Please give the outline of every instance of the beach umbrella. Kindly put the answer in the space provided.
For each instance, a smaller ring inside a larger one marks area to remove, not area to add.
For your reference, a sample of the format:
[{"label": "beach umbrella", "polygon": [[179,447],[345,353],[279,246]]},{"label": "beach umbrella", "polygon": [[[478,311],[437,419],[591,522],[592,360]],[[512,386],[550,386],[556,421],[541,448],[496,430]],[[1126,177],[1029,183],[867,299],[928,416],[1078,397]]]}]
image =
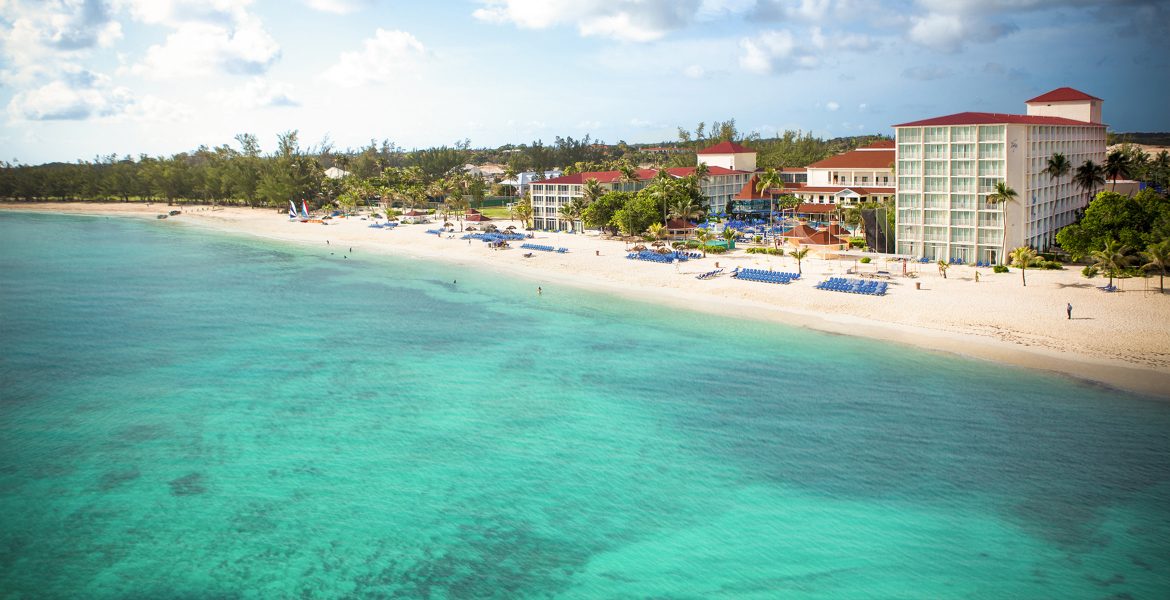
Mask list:
[{"label": "beach umbrella", "polygon": [[652,246],[657,247],[661,247],[666,245],[665,242],[660,241],[656,241],[652,243]]},{"label": "beach umbrella", "polygon": [[453,223],[449,222],[445,222],[443,225],[443,227],[449,227],[453,226]]},{"label": "beach umbrella", "polygon": [[467,231],[476,231],[476,227],[473,226],[469,226],[464,229]]},{"label": "beach umbrella", "polygon": [[506,227],[506,230],[515,230],[516,228],[516,226],[512,225],[508,225],[510,226]]}]

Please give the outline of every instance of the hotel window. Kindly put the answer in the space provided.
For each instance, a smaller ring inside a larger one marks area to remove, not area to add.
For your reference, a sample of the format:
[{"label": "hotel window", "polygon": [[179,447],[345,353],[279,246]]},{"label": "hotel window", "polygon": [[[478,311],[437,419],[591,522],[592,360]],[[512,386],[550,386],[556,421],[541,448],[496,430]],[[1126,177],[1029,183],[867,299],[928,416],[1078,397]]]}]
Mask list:
[{"label": "hotel window", "polygon": [[900,143],[905,142],[920,142],[922,138],[922,130],[919,128],[899,128],[896,133],[898,142]]},{"label": "hotel window", "polygon": [[953,144],[951,147],[951,157],[954,159],[972,159],[976,157],[976,145],[972,143],[973,144]]},{"label": "hotel window", "polygon": [[924,197],[924,206],[929,209],[948,209],[947,194],[927,193]]},{"label": "hotel window", "polygon": [[947,241],[947,227],[924,227],[924,240],[931,241],[943,242]]},{"label": "hotel window", "polygon": [[996,184],[1004,180],[1002,178],[994,177],[981,177],[979,180],[979,193],[984,194],[989,194],[995,192]]},{"label": "hotel window", "polygon": [[567,185],[558,185],[557,187],[557,191],[560,192],[568,192],[569,190],[569,186]]},{"label": "hotel window", "polygon": [[898,159],[917,159],[922,157],[922,146],[918,144],[901,144],[898,149]]},{"label": "hotel window", "polygon": [[999,141],[1003,140],[1005,133],[1005,127],[1002,125],[995,125],[991,126],[979,126],[978,138],[980,142],[989,141]]},{"label": "hotel window", "polygon": [[925,140],[927,143],[938,142],[947,142],[947,127],[929,127],[925,129]]},{"label": "hotel window", "polygon": [[953,160],[951,163],[951,176],[971,176],[975,175],[975,161],[969,160]]},{"label": "hotel window", "polygon": [[979,159],[1000,159],[1004,157],[1004,143],[979,143]]},{"label": "hotel window", "polygon": [[957,209],[973,210],[977,207],[976,196],[971,194],[953,194],[950,196],[951,200],[951,209]]},{"label": "hotel window", "polygon": [[951,142],[974,142],[976,138],[976,128],[973,126],[957,126],[951,128]]},{"label": "hotel window", "polygon": [[952,192],[974,193],[976,190],[976,180],[972,177],[958,177],[951,180]]},{"label": "hotel window", "polygon": [[947,192],[947,179],[944,177],[927,177],[925,180],[925,185],[924,190],[927,192]]},{"label": "hotel window", "polygon": [[921,206],[921,198],[919,194],[898,192],[896,202],[900,208],[917,208]]},{"label": "hotel window", "polygon": [[999,228],[1001,224],[1001,216],[999,212],[979,212],[979,226],[982,227]]},{"label": "hotel window", "polygon": [[897,211],[897,221],[900,223],[920,223],[920,212],[915,209],[903,209]]},{"label": "hotel window", "polygon": [[979,162],[979,176],[983,177],[990,176],[997,176],[1002,178],[1004,173],[1004,161],[1000,160],[983,160]]},{"label": "hotel window", "polygon": [[947,152],[948,146],[945,144],[928,144],[925,148],[925,155],[927,159],[945,159],[949,157]]},{"label": "hotel window", "polygon": [[928,225],[946,225],[948,219],[946,211],[930,210],[926,210],[924,213],[924,223]]},{"label": "hotel window", "polygon": [[915,160],[903,160],[898,162],[898,173],[902,175],[918,175],[922,173],[922,163]]},{"label": "hotel window", "polygon": [[917,190],[921,189],[921,179],[918,177],[898,177],[899,184],[898,185],[899,189],[912,190]]},{"label": "hotel window", "polygon": [[975,242],[975,230],[970,228],[951,228],[951,242]]},{"label": "hotel window", "polygon": [[976,219],[974,211],[950,211],[951,225],[956,226],[971,226],[975,225]]},{"label": "hotel window", "polygon": [[926,175],[931,176],[944,176],[948,175],[948,164],[945,162],[940,162],[936,161],[926,163]]}]

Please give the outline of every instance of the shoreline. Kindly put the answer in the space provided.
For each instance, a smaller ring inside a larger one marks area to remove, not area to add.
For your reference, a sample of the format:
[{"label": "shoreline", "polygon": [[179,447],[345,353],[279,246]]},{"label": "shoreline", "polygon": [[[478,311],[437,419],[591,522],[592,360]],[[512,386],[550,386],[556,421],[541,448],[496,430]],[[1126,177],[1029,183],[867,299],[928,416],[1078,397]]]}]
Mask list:
[{"label": "shoreline", "polygon": [[[551,292],[560,285],[676,308],[794,326],[817,331],[873,339],[1065,376],[1083,382],[1170,400],[1170,294],[1157,294],[1157,280],[1124,280],[1121,293],[1109,294],[1096,289],[1099,280],[1085,280],[1076,269],[1028,272],[1029,286],[1021,286],[1018,270],[996,276],[981,268],[982,282],[974,283],[972,266],[952,267],[944,280],[931,265],[915,265],[917,278],[892,277],[889,296],[874,297],[815,290],[811,285],[829,276],[845,276],[853,261],[805,259],[802,279],[786,286],[733,280],[725,275],[709,280],[695,280],[696,273],[713,270],[716,261],[729,272],[734,266],[796,271],[796,262],[786,256],[748,255],[739,251],[673,266],[625,260],[625,243],[594,234],[559,234],[536,232],[536,242],[570,248],[567,254],[537,252],[527,260],[519,248],[494,252],[477,241],[467,246],[458,237],[425,235],[424,231],[437,225],[402,225],[391,231],[367,228],[368,222],[355,218],[332,221],[330,225],[291,223],[274,209],[183,207],[129,203],[0,203],[0,210],[153,219],[156,215],[180,207],[183,214],[158,222],[166,227],[175,224],[308,246],[324,246],[327,239],[364,252],[472,266],[527,279]],[[1074,304],[1073,320],[1065,319],[1064,302]],[[502,229],[510,222],[496,222]],[[1153,284],[1153,294],[1144,284]]]}]

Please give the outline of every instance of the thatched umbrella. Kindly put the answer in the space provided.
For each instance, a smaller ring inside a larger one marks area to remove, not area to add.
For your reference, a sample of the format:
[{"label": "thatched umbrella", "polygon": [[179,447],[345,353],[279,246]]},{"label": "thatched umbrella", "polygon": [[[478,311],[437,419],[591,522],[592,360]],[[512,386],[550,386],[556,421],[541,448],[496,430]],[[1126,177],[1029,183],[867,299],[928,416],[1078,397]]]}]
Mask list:
[{"label": "thatched umbrella", "polygon": [[651,244],[651,245],[657,248],[662,247],[666,245],[666,243],[662,241],[656,241]]},{"label": "thatched umbrella", "polygon": [[472,226],[469,226],[465,228],[465,231],[476,231],[476,227]]},{"label": "thatched umbrella", "polygon": [[444,222],[443,227],[452,227],[454,224],[450,222]]},{"label": "thatched umbrella", "polygon": [[506,227],[506,230],[515,230],[516,228],[516,226],[512,225],[508,225],[510,226]]},{"label": "thatched umbrella", "polygon": [[661,247],[655,251],[659,254],[663,255],[668,254],[672,252],[669,248]]}]

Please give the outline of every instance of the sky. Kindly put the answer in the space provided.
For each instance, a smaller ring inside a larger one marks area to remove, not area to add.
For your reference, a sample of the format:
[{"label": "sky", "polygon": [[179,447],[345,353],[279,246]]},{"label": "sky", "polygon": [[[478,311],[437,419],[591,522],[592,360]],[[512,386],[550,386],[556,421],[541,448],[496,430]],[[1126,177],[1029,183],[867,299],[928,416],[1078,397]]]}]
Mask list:
[{"label": "sky", "polygon": [[110,155],[165,155],[228,144],[240,133],[256,134],[265,152],[274,150],[278,133],[296,130],[302,145],[354,149],[385,139],[408,150],[470,141],[474,148],[555,140],[556,136],[634,143],[676,140],[678,128],[735,118],[739,130],[767,137],[791,129],[826,137],[892,133],[892,124],[965,111],[1023,113],[1025,100],[1057,87],[1072,86],[1104,100],[1104,119],[1113,131],[1170,131],[1170,45],[1163,29],[1170,20],[1169,0],[57,0],[0,0],[0,160],[24,164],[84,160]]}]

